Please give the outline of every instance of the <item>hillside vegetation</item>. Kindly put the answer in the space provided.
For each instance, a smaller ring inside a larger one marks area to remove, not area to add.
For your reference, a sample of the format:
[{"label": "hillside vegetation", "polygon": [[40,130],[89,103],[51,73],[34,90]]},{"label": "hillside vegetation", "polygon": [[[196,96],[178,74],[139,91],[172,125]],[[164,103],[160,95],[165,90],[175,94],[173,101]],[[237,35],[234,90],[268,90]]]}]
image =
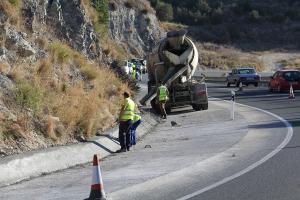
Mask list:
[{"label": "hillside vegetation", "polygon": [[163,21],[170,21],[178,23],[185,24],[190,26],[190,33],[199,40],[220,43],[233,44],[244,49],[251,50],[268,50],[273,48],[282,49],[291,49],[299,48],[300,44],[298,39],[300,35],[300,2],[295,0],[289,0],[285,1],[277,0],[267,0],[263,1],[257,0],[236,0],[232,1],[224,0],[188,0],[184,1],[176,0],[150,0],[151,4],[156,8],[158,17]]},{"label": "hillside vegetation", "polygon": [[[41,148],[78,142],[78,139],[89,138],[114,126],[122,101],[124,91],[128,91],[134,95],[134,88],[130,81],[123,76],[115,63],[131,57],[128,55],[144,55],[162,32],[159,28],[155,13],[148,2],[143,0],[134,1],[120,0],[81,0],[55,1],[41,0],[37,1],[27,0],[2,0],[0,4],[0,156],[8,155]],[[140,23],[140,27],[136,27],[136,23]],[[131,32],[125,31],[131,28]]]},{"label": "hillside vegetation", "polygon": [[[294,57],[296,52],[299,51],[300,45],[299,36],[300,38],[300,2],[296,0],[288,0],[284,1],[278,0],[267,0],[263,1],[257,0],[187,0],[183,1],[177,0],[148,0],[156,10],[157,16],[162,21],[160,26],[168,30],[183,28],[188,29],[189,34],[195,41],[199,43],[200,53],[200,63],[201,67],[218,69],[227,69],[238,66],[248,66],[255,67],[259,70],[267,70],[274,69],[273,65],[280,67],[298,67],[297,61],[300,55],[293,61],[288,61],[289,55],[281,62],[262,59],[266,52],[268,59],[273,57],[272,53],[273,51],[275,56],[278,52],[287,52],[292,51]],[[272,62],[272,66],[267,66]]]}]

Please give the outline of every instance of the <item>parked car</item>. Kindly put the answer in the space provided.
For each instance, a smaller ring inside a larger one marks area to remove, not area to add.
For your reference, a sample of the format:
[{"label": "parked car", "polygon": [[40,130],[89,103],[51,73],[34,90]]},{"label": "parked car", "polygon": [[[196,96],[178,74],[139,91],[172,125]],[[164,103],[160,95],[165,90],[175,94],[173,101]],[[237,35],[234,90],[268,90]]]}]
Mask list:
[{"label": "parked car", "polygon": [[286,70],[280,70],[275,72],[273,76],[270,77],[269,88],[270,91],[279,91],[277,92],[287,91],[290,89],[290,85],[292,85],[293,89],[296,90],[300,90],[300,71],[298,70],[290,70],[284,69]]},{"label": "parked car", "polygon": [[142,59],[134,58],[129,61],[132,62],[139,70],[142,74],[143,74],[147,73],[146,62],[146,60]]},{"label": "parked car", "polygon": [[256,88],[257,87],[260,81],[260,77],[257,73],[254,68],[236,68],[238,69],[233,69],[231,73],[229,73],[226,79],[227,85],[229,88],[232,83],[238,87],[240,84],[241,83],[248,86],[249,84],[253,84]]}]

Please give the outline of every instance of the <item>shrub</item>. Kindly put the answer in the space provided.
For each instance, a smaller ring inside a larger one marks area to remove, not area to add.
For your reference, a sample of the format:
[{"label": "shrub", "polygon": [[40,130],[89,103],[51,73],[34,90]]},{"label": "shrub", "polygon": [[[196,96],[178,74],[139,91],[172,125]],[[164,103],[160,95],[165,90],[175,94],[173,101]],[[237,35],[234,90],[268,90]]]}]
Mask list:
[{"label": "shrub", "polygon": [[88,65],[86,65],[82,67],[81,70],[81,71],[83,75],[84,76],[90,81],[96,79],[99,75],[99,73],[96,66]]},{"label": "shrub", "polygon": [[249,18],[250,22],[256,23],[259,22],[260,18],[259,12],[256,10],[252,10],[249,14]]},{"label": "shrub", "polygon": [[160,19],[158,20],[165,21],[171,21],[173,18],[173,9],[172,5],[167,3],[159,2],[157,5],[156,9],[158,18]]},{"label": "shrub", "polygon": [[91,0],[92,4],[92,5],[97,12],[98,18],[98,22],[103,24],[107,24],[109,19],[108,2],[108,0]]},{"label": "shrub", "polygon": [[16,101],[23,109],[26,108],[32,109],[34,112],[38,112],[41,108],[42,104],[43,93],[39,85],[33,84],[31,84],[25,81],[19,81],[17,84],[16,90],[15,91],[15,95]]},{"label": "shrub", "polygon": [[38,65],[37,73],[40,75],[47,76],[45,75],[49,75],[49,73],[50,73],[52,69],[52,65],[48,59],[44,59],[40,61]]},{"label": "shrub", "polygon": [[73,50],[68,46],[64,44],[57,42],[55,42],[51,44],[49,48],[50,50],[51,55],[55,62],[57,62],[61,64],[64,64],[68,62],[71,58],[73,54]]}]

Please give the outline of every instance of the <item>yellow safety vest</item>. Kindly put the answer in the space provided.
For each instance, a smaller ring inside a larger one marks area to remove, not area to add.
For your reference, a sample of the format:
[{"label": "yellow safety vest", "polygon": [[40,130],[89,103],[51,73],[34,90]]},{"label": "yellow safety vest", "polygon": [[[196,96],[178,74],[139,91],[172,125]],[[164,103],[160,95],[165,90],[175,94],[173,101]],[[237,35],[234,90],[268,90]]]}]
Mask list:
[{"label": "yellow safety vest", "polygon": [[134,65],[132,72],[132,79],[135,80],[136,80],[136,67]]},{"label": "yellow safety vest", "polygon": [[120,115],[120,120],[122,121],[133,120],[134,116],[135,103],[129,98],[126,98],[125,101],[125,107],[123,112],[121,116]]},{"label": "yellow safety vest", "polygon": [[133,119],[133,123],[134,123],[141,119],[141,116],[136,114],[135,114]]},{"label": "yellow safety vest", "polygon": [[159,87],[159,101],[167,101],[168,99],[167,90],[168,92],[168,90],[166,86],[163,85]]}]

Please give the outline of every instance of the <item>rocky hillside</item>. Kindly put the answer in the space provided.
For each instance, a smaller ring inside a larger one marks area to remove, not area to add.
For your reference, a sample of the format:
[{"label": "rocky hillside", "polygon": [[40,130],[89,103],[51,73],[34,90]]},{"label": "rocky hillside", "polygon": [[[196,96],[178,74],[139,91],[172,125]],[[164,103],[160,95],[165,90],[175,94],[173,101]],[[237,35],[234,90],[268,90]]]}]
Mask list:
[{"label": "rocky hillside", "polygon": [[101,132],[113,126],[119,107],[123,91],[131,90],[126,82],[122,81],[116,72],[109,67],[112,62],[135,56],[143,56],[164,33],[160,29],[154,12],[149,3],[143,0],[131,1],[117,0],[2,0],[0,5],[0,157],[29,150],[76,142],[80,136],[89,137],[97,132]]}]

